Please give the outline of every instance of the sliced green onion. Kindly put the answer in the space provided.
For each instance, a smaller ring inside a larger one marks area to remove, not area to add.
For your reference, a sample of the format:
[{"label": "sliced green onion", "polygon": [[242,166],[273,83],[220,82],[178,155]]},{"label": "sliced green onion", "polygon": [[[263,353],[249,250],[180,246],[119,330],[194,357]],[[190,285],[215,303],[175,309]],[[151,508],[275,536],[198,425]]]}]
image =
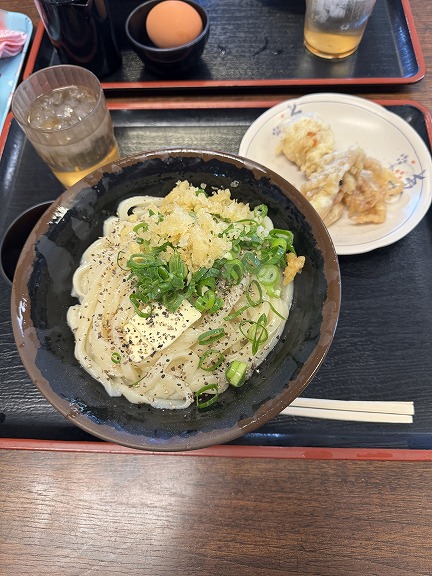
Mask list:
[{"label": "sliced green onion", "polygon": [[243,254],[242,258],[242,262],[244,267],[248,272],[255,273],[258,269],[260,265],[260,261],[258,257],[252,252],[248,251]]},{"label": "sliced green onion", "polygon": [[285,242],[282,241],[284,245],[279,244],[280,241],[273,241],[273,242],[266,254],[265,264],[277,264],[283,260],[285,256],[286,250]]},{"label": "sliced green onion", "polygon": [[224,317],[224,318],[226,321],[230,321],[234,319],[240,315],[247,310],[250,306],[249,305],[245,305],[236,311]]},{"label": "sliced green onion", "polygon": [[197,287],[196,289],[199,295],[202,295],[205,291],[205,289],[210,289],[214,291],[215,291],[216,287],[216,281],[215,277],[211,276],[212,277],[206,277],[202,279],[198,282]]},{"label": "sliced green onion", "polygon": [[233,243],[231,249],[227,255],[226,258],[231,260],[236,258],[240,255],[241,249],[240,245],[237,243]]},{"label": "sliced green onion", "polygon": [[267,323],[267,318],[265,313],[263,313],[255,324],[256,325],[251,327],[251,333],[250,338],[252,342],[252,353],[254,356],[257,352],[261,344],[263,344],[268,338],[268,332],[266,327]]},{"label": "sliced green onion", "polygon": [[269,286],[265,286],[266,292],[268,296],[275,298],[279,298],[281,294],[281,289],[272,285],[267,285]]},{"label": "sliced green onion", "polygon": [[273,312],[275,314],[280,318],[285,321],[288,319],[286,318],[277,311],[275,307],[270,303],[272,302],[267,301],[267,302],[269,306]]},{"label": "sliced green onion", "polygon": [[240,331],[244,337],[245,338],[249,340],[249,336],[248,334],[250,329],[249,327],[247,331],[245,331],[244,327],[247,325],[251,326],[254,323],[250,320],[242,320],[239,327]]},{"label": "sliced green onion", "polygon": [[211,343],[221,338],[225,333],[225,331],[223,327],[219,327],[221,328],[212,329],[205,332],[201,334],[198,338],[198,343],[201,345],[206,345]]},{"label": "sliced green onion", "polygon": [[[244,320],[240,325],[240,330],[243,336],[247,338],[252,344],[252,353],[254,356],[257,352],[261,344],[263,344],[268,338],[268,332],[266,327],[267,323],[267,318],[265,313],[263,313],[256,322],[248,320]],[[247,332],[244,331],[244,326],[247,324],[251,325]]]},{"label": "sliced green onion", "polygon": [[268,207],[264,204],[260,204],[254,208],[254,216],[257,217],[263,218],[267,216],[268,212]]},{"label": "sliced green onion", "polygon": [[280,246],[285,251],[287,250],[288,244],[286,240],[286,239],[278,237],[277,237],[273,239],[271,243],[271,248],[275,248],[276,246]]},{"label": "sliced green onion", "polygon": [[[195,392],[196,404],[198,408],[205,408],[211,405],[216,402],[217,402],[218,398],[218,387],[216,383],[202,386],[200,389]],[[207,395],[206,393],[211,390],[214,390],[214,394],[207,400],[204,401],[200,399],[203,395]]]},{"label": "sliced green onion", "polygon": [[240,238],[239,239],[243,248],[253,248],[258,249],[262,244],[262,238],[260,238],[257,234],[253,232]]},{"label": "sliced green onion", "polygon": [[223,299],[220,297],[216,297],[215,300],[214,305],[207,311],[211,314],[215,314],[214,313],[221,309],[224,303]]},{"label": "sliced green onion", "polygon": [[209,349],[202,355],[198,363],[198,367],[205,371],[211,372],[217,369],[223,362],[224,358],[223,354],[219,351],[213,349]]},{"label": "sliced green onion", "polygon": [[270,229],[269,235],[273,237],[282,238],[286,240],[287,244],[291,245],[293,244],[294,236],[292,232],[291,231],[282,229],[275,228],[271,230]]},{"label": "sliced green onion", "polygon": [[142,222],[138,224],[133,228],[133,231],[137,234],[142,229],[143,231],[147,231],[148,229],[148,224],[144,222]]},{"label": "sliced green onion", "polygon": [[159,266],[158,268],[157,266],[156,273],[157,275],[162,282],[165,282],[171,278],[171,276],[168,270],[163,266]]},{"label": "sliced green onion", "polygon": [[158,255],[172,245],[168,242],[147,252],[135,253],[130,256],[127,265],[131,273],[129,278],[135,280],[135,290],[133,300],[137,313],[142,312],[140,302],[146,304],[153,301],[162,302],[172,313],[177,309],[188,294],[185,290],[188,273],[188,269],[176,251],[167,262],[161,259]]},{"label": "sliced green onion", "polygon": [[209,289],[201,296],[197,298],[195,303],[195,307],[198,311],[203,312],[210,310],[215,304],[216,298],[215,292]]},{"label": "sliced green onion", "polygon": [[145,377],[145,375],[143,376],[134,382],[130,384],[128,384],[126,385],[130,388],[134,388],[137,387],[140,383]]},{"label": "sliced green onion", "polygon": [[143,318],[148,318],[151,316],[152,312],[152,304],[150,303],[144,303],[145,307],[145,310],[141,309],[142,301],[136,293],[134,293],[129,296],[129,298],[134,308],[135,313],[139,316]]},{"label": "sliced green onion", "polygon": [[[261,304],[263,300],[262,295],[262,289],[260,285],[256,280],[252,280],[250,283],[246,292],[246,297],[250,306],[255,307]],[[256,288],[258,292],[258,296],[257,300],[253,300],[250,293],[252,287],[256,287]]]},{"label": "sliced green onion", "polygon": [[230,385],[235,387],[239,387],[243,385],[246,379],[247,363],[237,360],[233,360],[226,371],[226,377]]},{"label": "sliced green onion", "polygon": [[258,270],[257,275],[257,280],[261,283],[266,286],[273,286],[280,283],[281,277],[281,271],[276,265],[272,264],[265,264]]},{"label": "sliced green onion", "polygon": [[237,219],[236,223],[248,223],[256,227],[257,226],[257,222],[252,218],[246,218],[238,220]]},{"label": "sliced green onion", "polygon": [[117,259],[116,261],[117,265],[120,269],[124,271],[128,271],[130,269],[126,268],[123,268],[120,263],[120,259],[124,257],[125,252],[123,251],[119,251],[117,255]]},{"label": "sliced green onion", "polygon": [[111,357],[111,361],[115,364],[120,364],[121,360],[121,356],[118,352],[114,352]]},{"label": "sliced green onion", "polygon": [[[166,281],[160,282],[157,286],[156,290],[158,294],[162,294],[163,295],[166,293],[170,291],[171,291],[172,286],[169,277]],[[163,298],[163,296],[162,295],[162,300]]]},{"label": "sliced green onion", "polygon": [[225,262],[222,272],[227,281],[237,286],[241,281],[243,276],[244,270],[243,264],[242,264],[241,260],[237,259],[230,260]]},{"label": "sliced green onion", "polygon": [[260,225],[256,220],[253,219],[249,220],[245,220],[242,222],[246,222],[247,228],[244,233],[246,238],[247,237],[252,236],[256,234],[258,229]]},{"label": "sliced green onion", "polygon": [[149,267],[157,267],[165,264],[161,259],[156,259],[147,254],[143,253],[133,253],[129,258],[127,265],[132,271],[143,269]]},{"label": "sliced green onion", "polygon": [[165,305],[168,310],[173,312],[177,310],[182,303],[184,299],[184,295],[180,293],[176,292],[172,292],[164,295],[162,299],[163,304]]},{"label": "sliced green onion", "polygon": [[171,257],[168,263],[168,268],[170,273],[176,276],[184,278],[187,276],[188,272],[187,266],[183,262],[180,257],[180,256],[176,251]]}]

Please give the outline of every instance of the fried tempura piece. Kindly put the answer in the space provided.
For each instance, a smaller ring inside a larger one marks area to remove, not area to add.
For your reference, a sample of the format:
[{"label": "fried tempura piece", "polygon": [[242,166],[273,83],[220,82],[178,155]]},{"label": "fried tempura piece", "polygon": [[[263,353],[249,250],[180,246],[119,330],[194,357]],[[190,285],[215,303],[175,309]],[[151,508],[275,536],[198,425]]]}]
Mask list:
[{"label": "fried tempura piece", "polygon": [[392,196],[400,194],[403,190],[404,184],[394,173],[392,170],[384,166],[377,160],[370,157],[366,157],[364,169],[370,172],[371,178],[384,193],[384,199],[388,201]]},{"label": "fried tempura piece", "polygon": [[288,125],[284,132],[282,141],[276,152],[278,153],[282,152],[286,157],[297,165],[300,170],[304,171],[307,177],[318,170],[323,157],[328,154],[334,152],[334,138],[333,133],[329,125],[320,120],[309,117],[303,117]]},{"label": "fried tempura piece", "polygon": [[304,265],[305,261],[305,256],[296,256],[293,252],[288,252],[286,257],[287,265],[283,273],[283,284],[287,285],[293,280],[297,273],[300,273]]},{"label": "fried tempura piece", "polygon": [[350,216],[353,221],[358,224],[363,224],[370,223],[377,224],[382,223],[386,220],[387,207],[385,201],[379,200],[374,206],[369,209]]},{"label": "fried tempura piece", "polygon": [[326,216],[325,221],[326,226],[328,227],[335,222],[341,217],[344,210],[344,206],[342,202],[341,202],[334,204]]},{"label": "fried tempura piece", "polygon": [[302,193],[310,202],[315,209],[319,214],[327,226],[334,222],[340,217],[342,210],[338,206],[342,201],[344,192],[340,186],[347,172],[351,171],[355,174],[360,172],[363,166],[365,155],[364,151],[358,147],[351,147],[345,152],[341,153],[337,152],[327,155],[323,158],[319,172],[314,173],[307,182],[302,185],[300,189]]},{"label": "fried tempura piece", "polygon": [[347,206],[349,218],[359,224],[364,223],[383,223],[386,218],[386,202],[392,196],[400,193],[403,187],[403,183],[396,178],[393,172],[374,159],[369,157],[365,157],[362,169],[356,173],[351,170],[346,173],[342,182],[341,189],[343,192],[343,202]]},{"label": "fried tempura piece", "polygon": [[346,205],[349,219],[358,224],[367,223],[383,223],[386,218],[386,204],[391,197],[400,193],[404,185],[389,168],[384,167],[377,159],[368,157],[362,148],[354,146],[343,152],[335,152],[333,133],[329,125],[316,118],[303,117],[288,125],[279,149],[291,161],[304,171],[308,181],[301,186],[300,190],[318,212],[326,225],[330,226],[340,218]]}]

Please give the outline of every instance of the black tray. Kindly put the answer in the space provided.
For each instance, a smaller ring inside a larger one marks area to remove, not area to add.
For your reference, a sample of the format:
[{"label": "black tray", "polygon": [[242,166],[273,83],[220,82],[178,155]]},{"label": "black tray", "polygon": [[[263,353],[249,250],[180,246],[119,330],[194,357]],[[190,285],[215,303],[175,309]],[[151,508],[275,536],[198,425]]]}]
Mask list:
[{"label": "black tray", "polygon": [[[103,79],[103,86],[105,90],[147,88],[226,88],[319,85],[374,84],[378,85],[412,83],[421,79],[425,73],[425,65],[408,0],[377,0],[375,7],[359,49],[353,56],[338,62],[330,62],[309,54],[303,47],[304,0],[244,0],[240,2],[229,0],[201,0],[200,4],[207,9],[211,24],[210,38],[199,64],[192,70],[180,78],[168,80],[146,71],[141,61],[130,47],[124,31],[124,25],[128,14],[140,3],[136,0],[111,0],[109,5],[124,64],[116,73]],[[58,57],[43,28],[39,25],[24,74],[25,78],[33,71],[59,63]]]},{"label": "black tray", "polygon": [[[341,447],[432,448],[432,388],[430,381],[432,369],[432,218],[430,211],[413,231],[397,243],[366,254],[340,257],[342,280],[342,308],[336,335],[328,356],[303,396],[348,400],[415,401],[414,424],[387,424],[359,423],[281,416],[233,443],[253,445]],[[249,108],[245,102],[240,108],[164,109],[138,110],[125,108],[111,111],[122,156],[170,145],[206,147],[235,153],[248,126],[263,112],[263,108]],[[13,339],[9,309],[11,286],[4,275],[0,274],[1,297],[0,302],[0,437],[57,440],[93,440],[90,436],[55,411],[40,394],[25,372]],[[0,239],[13,220],[30,207],[41,202],[53,200],[63,189],[37,155],[13,119],[6,141],[0,165]],[[416,103],[409,102],[388,106],[415,129],[429,146],[430,115]]]}]

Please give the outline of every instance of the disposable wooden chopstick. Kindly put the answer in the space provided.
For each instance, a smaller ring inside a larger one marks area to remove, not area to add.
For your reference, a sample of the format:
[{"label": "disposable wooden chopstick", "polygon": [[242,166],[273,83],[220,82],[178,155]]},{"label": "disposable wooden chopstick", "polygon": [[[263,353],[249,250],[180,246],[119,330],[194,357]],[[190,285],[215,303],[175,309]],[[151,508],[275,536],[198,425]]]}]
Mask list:
[{"label": "disposable wooden chopstick", "polygon": [[398,423],[413,423],[414,407],[413,402],[383,401],[351,401],[305,398],[299,397],[289,406],[282,411],[281,414],[288,415],[328,419],[371,422]]},{"label": "disposable wooden chopstick", "polygon": [[344,410],[364,412],[372,412],[398,414],[403,414],[414,415],[414,406],[413,402],[403,401],[352,401],[325,399],[321,399],[298,397],[292,402],[291,406],[295,406],[309,408],[317,408],[337,410]]}]

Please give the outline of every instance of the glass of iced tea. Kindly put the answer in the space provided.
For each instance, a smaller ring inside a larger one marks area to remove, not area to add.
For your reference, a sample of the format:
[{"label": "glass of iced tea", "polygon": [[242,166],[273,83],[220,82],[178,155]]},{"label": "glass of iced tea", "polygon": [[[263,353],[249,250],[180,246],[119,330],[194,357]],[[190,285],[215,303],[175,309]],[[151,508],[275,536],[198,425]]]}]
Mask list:
[{"label": "glass of iced tea", "polygon": [[375,0],[306,0],[306,9],[304,27],[304,44],[311,53],[326,59],[339,59],[348,57],[356,51],[363,36],[366,26],[375,4]]},{"label": "glass of iced tea", "polygon": [[113,130],[111,118],[99,80],[92,72],[78,66],[70,65],[60,65],[46,68],[34,73],[19,85],[12,99],[12,110],[15,118],[42,159],[65,187],[69,187],[94,170],[119,158],[119,153]]}]

